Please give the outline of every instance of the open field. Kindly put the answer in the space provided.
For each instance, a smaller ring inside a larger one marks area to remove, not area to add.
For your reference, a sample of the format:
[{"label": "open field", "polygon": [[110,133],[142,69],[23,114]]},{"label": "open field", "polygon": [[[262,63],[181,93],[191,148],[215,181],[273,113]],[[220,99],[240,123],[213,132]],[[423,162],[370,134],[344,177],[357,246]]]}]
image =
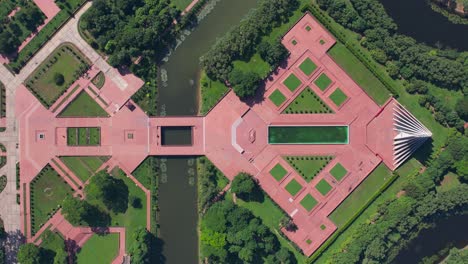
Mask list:
[{"label": "open field", "polygon": [[[35,71],[26,79],[25,83],[29,90],[48,108],[69,88],[71,84],[77,80],[82,73],[84,73],[89,66],[89,63],[85,56],[76,48],[71,44],[67,43],[60,46],[49,55],[47,59],[43,61]],[[63,76],[61,81],[56,80],[58,75]]]},{"label": "open field", "polygon": [[289,114],[306,114],[327,113],[334,113],[317,95],[313,90],[308,87],[306,87],[289,105],[282,113]]},{"label": "open field", "polygon": [[170,0],[170,2],[176,6],[179,10],[183,11],[192,1],[193,0]]},{"label": "open field", "polygon": [[96,102],[94,100],[87,92],[81,91],[74,100],[70,102],[59,115],[59,117],[109,117],[109,114]]},{"label": "open field", "polygon": [[50,165],[47,165],[31,183],[31,222],[32,234],[35,234],[46,221],[58,210],[61,203],[66,197],[72,195],[73,191],[72,189]]},{"label": "open field", "polygon": [[310,182],[316,175],[320,173],[327,164],[332,160],[333,156],[289,156],[285,157],[286,161],[303,177],[306,182]]},{"label": "open field", "polygon": [[112,233],[102,235],[98,234],[94,234],[83,246],[79,251],[77,255],[77,264],[97,264],[110,263],[117,257],[119,248],[119,234]]}]

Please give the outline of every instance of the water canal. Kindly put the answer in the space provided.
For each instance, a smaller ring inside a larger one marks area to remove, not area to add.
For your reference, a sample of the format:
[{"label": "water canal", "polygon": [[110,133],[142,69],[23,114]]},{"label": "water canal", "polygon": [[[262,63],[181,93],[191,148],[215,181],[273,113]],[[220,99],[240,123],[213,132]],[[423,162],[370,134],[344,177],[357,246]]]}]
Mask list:
[{"label": "water canal", "polygon": [[[160,79],[158,105],[159,103],[159,115],[196,115],[198,111],[198,94],[197,87],[199,71],[199,57],[209,50],[218,38],[235,25],[256,5],[257,0],[220,0],[209,14],[199,24],[196,28],[169,57],[167,62],[160,67]],[[161,159],[161,182],[159,190],[159,212],[160,236],[163,244],[162,253],[166,263],[171,264],[185,263],[183,264],[198,263],[198,247],[197,224],[198,217],[197,206],[196,165],[195,159],[191,157],[168,157]],[[172,132],[168,131],[168,138],[172,144],[184,144],[186,140],[186,133],[179,131]]]},{"label": "water canal", "polygon": [[458,50],[468,50],[468,25],[454,24],[441,14],[433,11],[427,1],[428,0],[379,0],[384,6],[386,11],[395,22],[397,24],[399,33],[412,37],[419,42],[423,42],[432,45],[439,43],[444,47],[454,48]]}]

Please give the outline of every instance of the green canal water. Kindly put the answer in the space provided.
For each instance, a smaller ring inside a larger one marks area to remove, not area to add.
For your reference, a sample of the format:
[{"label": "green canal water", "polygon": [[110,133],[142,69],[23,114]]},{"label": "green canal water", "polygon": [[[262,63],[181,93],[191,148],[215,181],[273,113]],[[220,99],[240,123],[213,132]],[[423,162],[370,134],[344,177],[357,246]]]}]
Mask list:
[{"label": "green canal water", "polygon": [[[212,10],[172,53],[160,68],[159,96],[158,101],[159,115],[163,116],[186,115],[196,115],[198,111],[198,95],[197,86],[200,69],[199,58],[208,51],[215,41],[231,28],[239,23],[244,16],[257,4],[257,0],[219,0]],[[161,172],[159,194],[159,230],[162,247],[162,263],[175,264],[190,264],[199,262],[197,224],[198,220],[197,197],[196,164],[194,157],[162,157],[161,162]],[[168,145],[185,145],[191,135],[182,129],[170,129],[165,132],[165,140]]]}]

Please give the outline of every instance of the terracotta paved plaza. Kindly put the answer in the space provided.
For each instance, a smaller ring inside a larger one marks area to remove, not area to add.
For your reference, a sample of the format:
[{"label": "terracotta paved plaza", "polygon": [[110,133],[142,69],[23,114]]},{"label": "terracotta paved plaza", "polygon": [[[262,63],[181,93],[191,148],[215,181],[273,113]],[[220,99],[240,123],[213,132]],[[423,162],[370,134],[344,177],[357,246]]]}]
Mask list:
[{"label": "terracotta paved plaza", "polygon": [[[80,85],[80,90],[72,92],[70,88],[58,101],[65,101],[60,107],[45,109],[22,84],[16,91],[16,113],[19,125],[21,178],[21,193],[26,195],[26,210],[20,209],[27,220],[22,226],[29,241],[34,241],[41,232],[32,237],[30,225],[29,182],[48,164],[54,161],[57,172],[72,186],[76,194],[80,194],[83,183],[59,161],[58,156],[113,156],[104,166],[122,168],[146,193],[149,201],[149,193],[131,176],[131,172],[149,155],[206,155],[230,180],[241,171],[248,172],[258,179],[262,188],[284,211],[292,217],[299,229],[294,232],[282,231],[309,256],[338,228],[327,218],[333,211],[365,178],[382,161],[393,170],[393,146],[392,99],[382,109],[325,53],[335,42],[334,38],[310,16],[306,15],[283,37],[283,44],[291,53],[286,63],[287,67],[279,69],[267,82],[263,101],[251,105],[241,102],[231,90],[206,117],[149,117],[130,100],[130,96],[142,86],[143,82],[131,74],[122,74],[111,68],[100,59],[92,59],[96,63],[88,72],[88,77],[79,79],[74,85]],[[268,145],[268,125],[343,125],[349,127],[349,143],[329,145]],[[83,90],[91,95],[109,114],[109,118],[60,118],[56,115]],[[334,112],[327,114],[281,114],[304,89],[310,89]],[[333,160],[308,183],[285,160],[283,156],[333,156]],[[67,146],[66,127],[100,127],[101,143],[97,146]],[[161,146],[161,129],[168,126],[192,126],[192,146]],[[59,231],[66,230],[66,237],[73,237],[84,243],[90,230],[72,228],[58,212],[49,222]],[[106,78],[106,86],[99,91],[89,81],[104,67]],[[278,182],[269,172],[278,162],[286,169],[287,175]],[[348,171],[340,181],[331,176],[330,171],[338,162]],[[329,97],[339,88],[348,98],[338,107]],[[293,73],[301,83],[293,92],[282,83]],[[316,200],[318,204],[308,212],[299,202],[309,194]],[[310,75],[306,75],[298,66],[307,59],[311,60],[317,67]],[[331,79],[330,85],[323,90],[314,83],[323,72]],[[324,197],[314,186],[324,178],[332,188]],[[285,96],[285,101],[277,106],[268,98],[276,89]],[[293,196],[284,189],[293,179],[303,187]],[[79,187],[67,178],[67,174],[77,182]]]}]

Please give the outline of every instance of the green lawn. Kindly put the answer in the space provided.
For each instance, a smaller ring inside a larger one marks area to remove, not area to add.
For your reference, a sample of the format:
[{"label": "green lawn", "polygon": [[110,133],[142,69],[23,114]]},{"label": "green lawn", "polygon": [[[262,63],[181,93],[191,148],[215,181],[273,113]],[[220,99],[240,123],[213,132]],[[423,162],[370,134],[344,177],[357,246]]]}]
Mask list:
[{"label": "green lawn", "polygon": [[233,68],[245,72],[252,72],[256,73],[263,79],[267,77],[270,72],[270,65],[262,59],[258,53],[255,53],[250,59],[249,61],[245,61],[237,60],[233,62]]},{"label": "green lawn", "polygon": [[50,165],[46,165],[31,183],[31,222],[32,234],[34,235],[40,228],[53,214],[59,207],[62,201],[68,196],[73,195],[73,190],[55,170]]},{"label": "green lawn", "polygon": [[159,169],[159,167],[155,156],[148,156],[132,173],[132,174],[143,186],[149,190],[151,190],[151,185],[155,180],[157,183],[157,171],[155,170]]},{"label": "green lawn", "polygon": [[78,264],[105,264],[110,263],[118,256],[119,246],[119,234],[115,233],[110,233],[112,234],[100,235],[96,234],[92,235],[90,239],[85,243],[76,256]]},{"label": "green lawn", "polygon": [[[292,242],[285,238],[279,228],[280,220],[287,215],[279,208],[279,207],[269,196],[265,194],[262,202],[251,201],[247,202],[237,198],[237,204],[242,207],[249,209],[255,216],[261,218],[263,223],[264,224],[269,227],[272,233],[276,235],[280,243],[281,247],[285,247],[289,249],[295,256],[299,264],[305,263],[305,256],[294,247]],[[231,195],[226,195],[227,199],[231,199]]]},{"label": "green lawn", "polygon": [[77,145],[77,128],[67,128],[67,145],[71,146],[73,145]]},{"label": "green lawn", "polygon": [[103,72],[102,71],[100,72],[92,79],[92,83],[96,86],[96,88],[100,89],[104,86],[105,82],[105,76]]},{"label": "green lawn", "polygon": [[[145,193],[129,178],[126,175],[123,171],[117,168],[118,169],[113,169],[112,174],[115,178],[123,180],[127,186],[129,191],[129,196],[134,196],[141,200],[142,208],[134,208],[129,204],[126,212],[122,214],[123,213],[116,214],[112,212],[108,212],[111,217],[111,226],[122,226],[126,228],[126,249],[132,247],[135,242],[133,236],[134,231],[140,227],[146,227],[146,208],[147,206]],[[100,201],[89,199],[88,201],[92,204],[96,205],[107,211],[104,205]]]},{"label": "green lawn", "polygon": [[293,196],[294,196],[302,189],[302,185],[299,183],[294,179],[292,179],[285,187],[286,190]]},{"label": "green lawn", "polygon": [[338,163],[330,170],[330,174],[338,181],[339,181],[347,174],[347,170],[339,163]]},{"label": "green lawn", "polygon": [[347,74],[372,98],[377,104],[382,105],[389,99],[390,95],[388,91],[384,85],[375,77],[373,73],[356,58],[344,45],[340,43],[336,43],[328,52],[328,53],[338,65],[342,67]]},{"label": "green lawn", "polygon": [[[26,85],[41,102],[48,108],[62,95],[84,70],[88,67],[89,63],[83,54],[71,44],[63,44],[53,51],[45,61],[39,65],[39,66],[28,78],[25,82]],[[55,84],[54,75],[58,73],[64,75],[64,83],[61,85]]]},{"label": "green lawn", "polygon": [[278,163],[270,170],[270,174],[278,181],[280,181],[286,176],[287,172],[282,165]]},{"label": "green lawn", "polygon": [[224,95],[228,92],[229,88],[225,85],[219,81],[214,81],[209,78],[203,70],[200,79],[200,91],[201,95],[200,106],[200,115],[204,115],[215,106]]},{"label": "green lawn", "polygon": [[317,69],[317,65],[309,58],[306,58],[300,65],[299,67],[303,73],[309,76]]},{"label": "green lawn", "polygon": [[317,87],[321,90],[323,91],[327,89],[331,83],[332,82],[330,78],[324,73],[322,73],[314,82]]},{"label": "green lawn", "polygon": [[323,169],[333,158],[332,156],[287,156],[286,159],[291,166],[303,177],[306,182],[310,182],[316,175],[320,173]]},{"label": "green lawn", "polygon": [[49,230],[45,230],[41,235],[42,243],[41,241],[40,248],[45,249],[44,256],[47,259],[53,259],[58,253],[62,256],[66,256],[67,255],[65,245],[65,241],[63,237],[62,237],[60,233],[53,232]]},{"label": "green lawn", "polygon": [[59,117],[109,117],[109,115],[86,91],[81,91],[74,100],[70,102],[59,115]]},{"label": "green lawn", "polygon": [[447,191],[459,185],[460,185],[460,181],[458,175],[455,174],[451,172],[448,172],[444,177],[439,186],[437,186],[437,191],[440,192]]},{"label": "green lawn", "polygon": [[310,212],[317,204],[318,203],[316,199],[311,196],[313,195],[308,194],[300,201],[300,203],[306,210]]},{"label": "green lawn", "polygon": [[307,114],[328,113],[333,113],[333,111],[317,96],[313,90],[308,87],[306,87],[289,105],[283,112],[283,114]]},{"label": "green lawn", "polygon": [[74,174],[84,182],[92,176],[104,162],[108,160],[109,157],[97,156],[64,156],[59,158]]},{"label": "green lawn", "polygon": [[389,180],[390,180],[392,175],[390,170],[386,167],[384,163],[381,163],[345,200],[330,214],[329,218],[339,227],[343,226],[363,205],[365,205],[370,198]]},{"label": "green lawn", "polygon": [[278,108],[286,99],[286,98],[279,90],[275,90],[269,97],[269,98]]},{"label": "green lawn", "polygon": [[337,88],[329,97],[335,104],[336,106],[340,107],[347,99],[348,98],[344,92],[339,88]]},{"label": "green lawn", "polygon": [[176,6],[179,10],[184,11],[184,9],[193,1],[191,0],[171,0],[170,2]]},{"label": "green lawn", "polygon": [[293,74],[295,73],[292,73],[284,80],[283,84],[292,92],[293,92],[301,85],[301,81]]},{"label": "green lawn", "polygon": [[87,129],[89,130],[89,145],[100,145],[100,128],[98,127],[91,127]]},{"label": "green lawn", "polygon": [[315,187],[323,196],[327,195],[332,188],[332,186],[324,179],[323,179],[319,181],[319,182]]}]

